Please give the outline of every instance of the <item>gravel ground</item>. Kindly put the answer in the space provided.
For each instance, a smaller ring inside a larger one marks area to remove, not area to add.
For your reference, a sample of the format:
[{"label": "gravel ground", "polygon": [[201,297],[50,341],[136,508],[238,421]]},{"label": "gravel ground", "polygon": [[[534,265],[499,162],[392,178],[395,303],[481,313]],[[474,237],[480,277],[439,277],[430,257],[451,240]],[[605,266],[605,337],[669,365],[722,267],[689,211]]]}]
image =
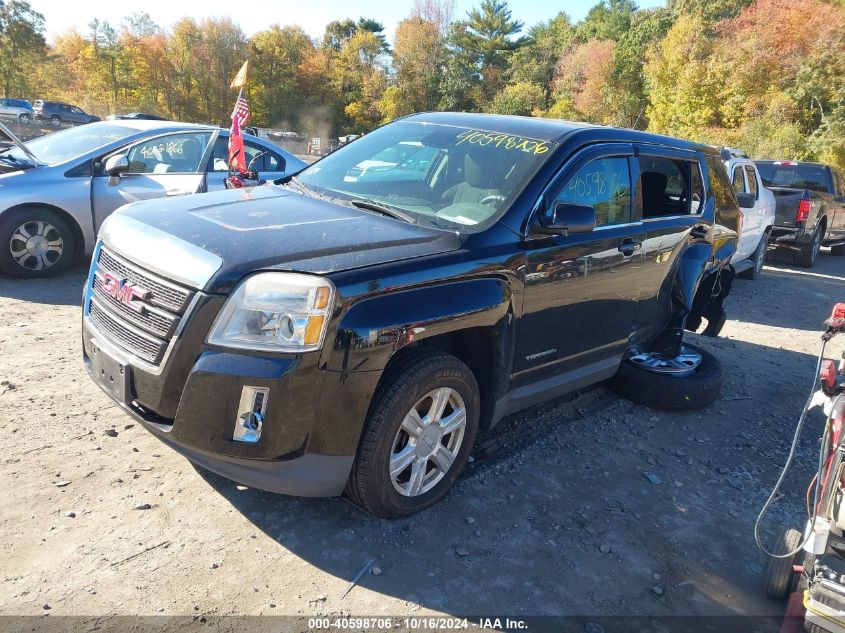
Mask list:
[{"label": "gravel ground", "polygon": [[[342,499],[297,499],[251,490],[194,468],[127,417],[87,378],[80,360],[80,296],[86,270],[78,268],[60,278],[25,283],[0,278],[0,430],[5,438],[0,471],[0,615],[135,615],[320,614],[419,615],[429,613],[500,615],[696,615],[779,614],[783,606],[765,599],[760,583],[763,560],[753,545],[753,519],[777,476],[810,383],[822,323],[835,300],[845,300],[845,258],[834,258],[825,250],[813,271],[794,268],[773,255],[760,281],[737,280],[728,306],[730,318],[720,339],[697,341],[718,355],[727,369],[721,401],[705,410],[686,414],[656,412],[617,398],[603,387],[527,410],[504,421],[494,444],[505,448],[479,453],[455,491],[433,510],[393,522],[370,518]],[[814,415],[800,447],[797,466],[768,525],[801,521],[803,493],[813,468],[821,414]],[[372,559],[371,569],[344,598],[349,581]]]}]

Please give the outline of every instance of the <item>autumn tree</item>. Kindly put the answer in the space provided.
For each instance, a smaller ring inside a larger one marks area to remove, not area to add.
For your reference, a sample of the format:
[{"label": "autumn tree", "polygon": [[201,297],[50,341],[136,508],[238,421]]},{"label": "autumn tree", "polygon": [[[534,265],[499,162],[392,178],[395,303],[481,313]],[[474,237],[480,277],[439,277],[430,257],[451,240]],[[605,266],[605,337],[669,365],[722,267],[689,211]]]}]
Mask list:
[{"label": "autumn tree", "polygon": [[613,62],[616,43],[610,39],[605,40],[591,40],[571,47],[561,55],[556,67],[554,81],[555,102],[549,112],[551,116],[562,118],[571,118],[601,123],[607,123],[610,114],[606,96],[606,90],[613,67]]},{"label": "autumn tree", "polygon": [[657,132],[702,141],[707,135],[707,128],[718,123],[722,75],[713,68],[712,59],[714,44],[705,30],[702,17],[684,15],[679,17],[663,39],[650,50],[644,70],[647,83],[650,91],[647,111],[650,129]]},{"label": "autumn tree", "polygon": [[529,30],[524,44],[512,54],[507,75],[508,84],[529,83],[541,87],[544,95],[541,109],[545,109],[551,96],[555,67],[560,56],[570,45],[574,36],[574,28],[568,15],[562,12],[547,22],[536,25]]},{"label": "autumn tree", "polygon": [[0,73],[5,97],[11,97],[13,90],[18,94],[24,94],[26,90],[26,79],[27,70],[38,63],[45,50],[44,27],[44,16],[33,10],[30,4],[24,0],[0,0]]}]

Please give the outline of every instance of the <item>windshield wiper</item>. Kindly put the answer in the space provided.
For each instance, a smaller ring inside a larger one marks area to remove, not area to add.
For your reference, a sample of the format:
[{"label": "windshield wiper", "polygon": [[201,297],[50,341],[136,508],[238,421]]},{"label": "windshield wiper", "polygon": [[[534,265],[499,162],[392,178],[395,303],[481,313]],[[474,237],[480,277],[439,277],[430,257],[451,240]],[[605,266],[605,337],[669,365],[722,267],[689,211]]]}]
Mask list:
[{"label": "windshield wiper", "polygon": [[359,200],[350,200],[349,203],[354,206],[362,209],[375,211],[389,217],[402,220],[414,224],[417,222],[415,218],[395,207],[381,203],[369,200]]}]

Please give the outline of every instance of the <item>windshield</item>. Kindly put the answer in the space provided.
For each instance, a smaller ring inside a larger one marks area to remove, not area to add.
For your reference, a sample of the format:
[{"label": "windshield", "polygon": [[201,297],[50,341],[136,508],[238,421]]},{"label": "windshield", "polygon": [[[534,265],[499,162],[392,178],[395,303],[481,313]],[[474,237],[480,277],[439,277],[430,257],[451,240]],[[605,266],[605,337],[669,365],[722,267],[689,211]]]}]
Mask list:
[{"label": "windshield", "polygon": [[[131,127],[96,123],[67,129],[42,136],[27,142],[26,145],[39,161],[48,164],[59,164],[138,131]],[[12,158],[19,161],[31,162],[29,158],[20,148],[16,147],[0,154],[1,158]]]},{"label": "windshield", "polygon": [[805,164],[795,165],[768,163],[757,163],[757,167],[764,185],[768,187],[775,187],[807,189],[824,192],[829,190],[829,180],[828,175],[824,167],[820,165]]},{"label": "windshield", "polygon": [[400,210],[421,224],[455,230],[464,233],[477,232],[495,222],[512,203],[530,179],[554,151],[554,143],[494,132],[441,125],[400,121],[380,128],[358,139],[301,172],[293,182],[317,194],[353,203],[364,200]]}]

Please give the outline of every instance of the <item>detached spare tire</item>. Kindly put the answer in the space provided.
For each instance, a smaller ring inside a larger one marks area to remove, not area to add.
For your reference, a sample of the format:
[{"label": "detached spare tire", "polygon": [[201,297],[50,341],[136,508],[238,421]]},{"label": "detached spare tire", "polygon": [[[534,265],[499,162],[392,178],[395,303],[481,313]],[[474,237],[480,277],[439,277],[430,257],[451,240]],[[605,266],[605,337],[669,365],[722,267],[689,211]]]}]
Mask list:
[{"label": "detached spare tire", "polygon": [[609,387],[619,395],[639,404],[657,409],[682,410],[701,408],[709,405],[718,400],[723,382],[723,368],[718,359],[707,351],[689,344],[683,344],[680,355],[672,360],[649,354],[636,354],[624,360],[615,376],[608,380]]}]

